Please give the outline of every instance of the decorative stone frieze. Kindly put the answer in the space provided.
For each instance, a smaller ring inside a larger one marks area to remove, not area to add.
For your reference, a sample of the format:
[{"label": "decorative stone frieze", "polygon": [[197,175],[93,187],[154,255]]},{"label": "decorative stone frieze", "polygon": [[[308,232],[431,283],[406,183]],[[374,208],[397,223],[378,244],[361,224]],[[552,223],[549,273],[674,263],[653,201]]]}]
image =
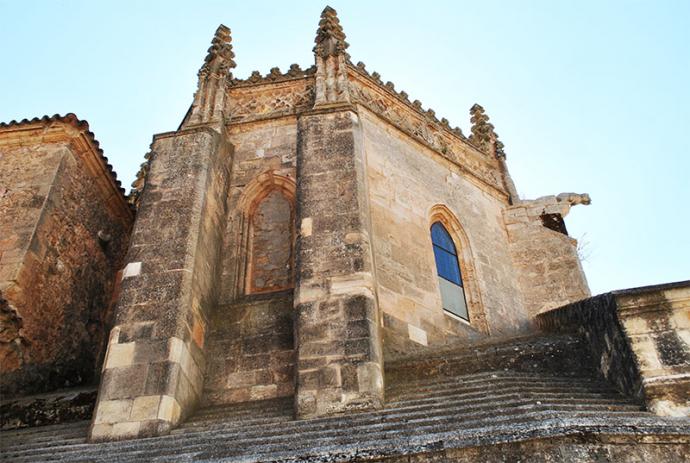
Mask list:
[{"label": "decorative stone frieze", "polygon": [[232,108],[232,116],[229,122],[245,122],[269,118],[283,117],[289,115],[293,116],[310,109],[313,105],[314,82],[312,77],[299,77],[294,79],[288,79],[268,85],[263,81],[255,85],[240,85],[230,88],[228,92],[227,105]]},{"label": "decorative stone frieze", "polygon": [[375,79],[356,70],[357,68],[350,66],[350,90],[353,102],[361,105],[379,116],[420,143],[434,151],[444,158],[463,169],[467,174],[476,178],[501,195],[507,196],[498,159],[487,156],[468,142],[459,131],[453,131],[436,119],[435,113],[422,110],[421,102],[417,101],[410,103],[403,100],[393,91],[378,83]]}]

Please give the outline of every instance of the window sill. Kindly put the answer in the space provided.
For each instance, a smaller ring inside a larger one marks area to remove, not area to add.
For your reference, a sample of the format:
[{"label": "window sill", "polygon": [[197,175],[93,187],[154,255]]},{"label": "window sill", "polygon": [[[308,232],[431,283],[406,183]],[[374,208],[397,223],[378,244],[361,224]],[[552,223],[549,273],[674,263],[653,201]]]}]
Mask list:
[{"label": "window sill", "polygon": [[472,327],[471,323],[467,320],[461,317],[456,315],[449,311],[445,309],[442,309],[445,315],[453,319],[461,322],[471,327]]}]

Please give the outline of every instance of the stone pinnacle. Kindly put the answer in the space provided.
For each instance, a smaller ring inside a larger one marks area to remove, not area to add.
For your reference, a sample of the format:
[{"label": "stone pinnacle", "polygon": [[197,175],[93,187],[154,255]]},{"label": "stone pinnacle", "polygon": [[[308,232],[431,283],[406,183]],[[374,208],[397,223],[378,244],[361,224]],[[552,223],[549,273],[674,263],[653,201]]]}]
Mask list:
[{"label": "stone pinnacle", "polygon": [[218,71],[221,72],[227,72],[227,70],[236,66],[233,59],[235,56],[232,48],[231,30],[226,26],[222,24],[216,30],[203,65],[199,73],[205,73]]},{"label": "stone pinnacle", "polygon": [[346,37],[338,18],[336,10],[327,5],[321,14],[321,18],[315,40],[316,44],[313,51],[318,55],[324,58],[330,56],[337,55],[345,52],[349,45],[345,40]]}]

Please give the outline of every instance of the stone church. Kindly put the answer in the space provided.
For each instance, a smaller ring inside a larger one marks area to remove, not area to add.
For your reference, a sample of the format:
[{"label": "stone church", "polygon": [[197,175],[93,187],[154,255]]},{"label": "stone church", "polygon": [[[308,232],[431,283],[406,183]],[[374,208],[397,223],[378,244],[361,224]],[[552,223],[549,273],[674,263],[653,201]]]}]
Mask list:
[{"label": "stone church", "polygon": [[578,256],[576,241],[568,235],[564,220],[572,206],[591,203],[588,194],[565,193],[533,199],[519,198],[507,167],[505,149],[482,106],[470,107],[471,133],[466,134],[349,56],[345,34],[333,8],[325,7],[316,31],[313,66],[236,78],[230,28],[218,26],[200,71],[192,104],[177,130],[155,135],[130,194],[126,196],[88,124],[72,114],[0,123],[0,457],[5,461],[150,461],[314,461],[464,462],[475,461],[687,461],[690,446],[690,281],[624,290],[591,297]]}]

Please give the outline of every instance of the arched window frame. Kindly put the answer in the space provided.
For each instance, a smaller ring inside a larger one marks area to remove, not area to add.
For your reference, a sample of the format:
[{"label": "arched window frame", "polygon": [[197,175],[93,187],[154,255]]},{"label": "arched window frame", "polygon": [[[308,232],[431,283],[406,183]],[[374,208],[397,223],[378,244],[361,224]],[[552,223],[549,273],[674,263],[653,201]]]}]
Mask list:
[{"label": "arched window frame", "polygon": [[[464,290],[470,326],[488,335],[489,331],[483,304],[469,238],[455,215],[444,205],[439,204],[432,207],[429,214],[429,231],[435,222],[441,223],[449,234],[455,246]],[[429,232],[429,251],[432,255],[434,277],[437,275],[436,263],[433,254],[433,245],[431,241],[431,236]],[[444,310],[446,315],[455,319],[459,318]]]},{"label": "arched window frame", "polygon": [[[295,214],[296,182],[291,178],[277,173],[272,170],[263,173],[256,177],[245,186],[237,205],[237,210],[241,212],[237,218],[238,231],[240,235],[235,252],[235,297],[266,293],[283,290],[290,289],[294,286],[294,265],[296,232],[295,227]],[[288,202],[290,206],[291,242],[291,265],[293,273],[288,287],[273,290],[261,291],[254,291],[251,284],[252,266],[252,246],[253,218],[259,206],[266,197],[277,191],[282,194]]]}]

